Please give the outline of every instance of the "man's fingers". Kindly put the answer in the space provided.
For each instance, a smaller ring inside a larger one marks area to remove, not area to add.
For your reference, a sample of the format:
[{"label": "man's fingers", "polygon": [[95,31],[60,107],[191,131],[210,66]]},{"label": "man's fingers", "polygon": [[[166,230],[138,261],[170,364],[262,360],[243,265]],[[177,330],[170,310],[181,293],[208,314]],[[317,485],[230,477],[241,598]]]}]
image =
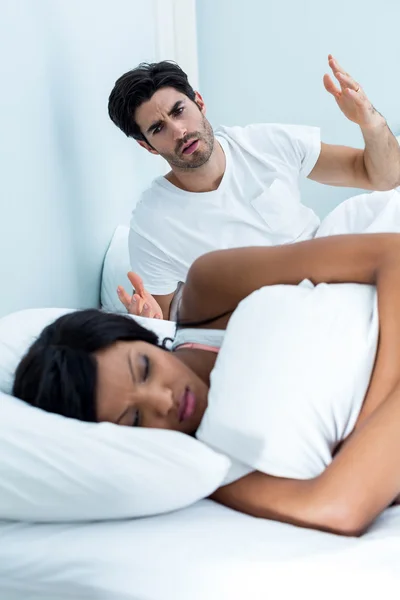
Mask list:
[{"label": "man's fingers", "polygon": [[140,316],[149,318],[153,316],[152,313],[150,306],[148,303],[144,303],[143,306]]},{"label": "man's fingers", "polygon": [[344,92],[347,96],[353,99],[355,103],[361,106],[365,106],[367,101],[369,107],[370,104],[368,100],[366,99],[365,95],[359,93],[355,90],[350,88],[346,88]]},{"label": "man's fingers", "polygon": [[337,61],[332,55],[328,55],[328,61],[329,65],[336,76],[336,72],[340,71],[341,72],[348,75],[348,73],[341,67]]},{"label": "man's fingers", "polygon": [[349,87],[357,91],[359,90],[360,86],[339,64],[330,54],[327,60],[329,60],[329,64],[332,70],[334,75],[339,82],[342,90]]},{"label": "man's fingers", "polygon": [[357,91],[360,89],[360,85],[356,82],[355,82],[353,78],[348,75],[341,73],[337,73],[336,77],[339,81],[342,87],[346,87],[355,90],[353,91]]},{"label": "man's fingers", "polygon": [[146,292],[144,287],[142,278],[136,273],[135,273],[131,271],[129,272],[128,273],[128,278],[132,285],[135,290],[135,292],[144,298],[144,296]]},{"label": "man's fingers", "polygon": [[118,286],[117,291],[118,296],[120,300],[125,307],[129,314],[139,316],[143,303],[141,297],[136,294],[130,296],[122,286]]},{"label": "man's fingers", "polygon": [[132,307],[133,305],[135,311],[134,314],[139,315],[141,315],[144,303],[144,302],[143,298],[139,295],[135,293],[132,297]]},{"label": "man's fingers", "polygon": [[127,309],[129,314],[136,316],[139,316],[141,312],[142,302],[143,302],[138,295],[133,295],[130,301],[130,303]]},{"label": "man's fingers", "polygon": [[128,311],[129,306],[131,302],[131,297],[122,286],[118,286],[117,291],[118,296],[120,301],[125,307]]},{"label": "man's fingers", "polygon": [[330,93],[336,97],[341,93],[339,89],[335,86],[334,82],[328,74],[325,74],[323,80],[324,85],[326,90]]}]

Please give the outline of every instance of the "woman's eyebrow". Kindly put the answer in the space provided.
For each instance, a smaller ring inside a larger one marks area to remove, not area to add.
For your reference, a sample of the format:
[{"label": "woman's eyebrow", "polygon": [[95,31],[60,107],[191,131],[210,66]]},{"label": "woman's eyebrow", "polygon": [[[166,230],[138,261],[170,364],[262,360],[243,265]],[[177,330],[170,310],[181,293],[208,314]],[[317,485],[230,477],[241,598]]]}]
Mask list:
[{"label": "woman's eyebrow", "polygon": [[136,384],[136,379],[134,373],[130,355],[128,354],[127,358],[128,366],[131,376],[133,383]]},{"label": "woman's eyebrow", "polygon": [[[132,379],[133,383],[136,383],[136,379],[135,378],[131,361],[130,356],[129,354],[127,357],[127,360],[128,366]],[[130,409],[129,405],[123,412],[118,419],[117,419],[115,423],[118,425]]]}]

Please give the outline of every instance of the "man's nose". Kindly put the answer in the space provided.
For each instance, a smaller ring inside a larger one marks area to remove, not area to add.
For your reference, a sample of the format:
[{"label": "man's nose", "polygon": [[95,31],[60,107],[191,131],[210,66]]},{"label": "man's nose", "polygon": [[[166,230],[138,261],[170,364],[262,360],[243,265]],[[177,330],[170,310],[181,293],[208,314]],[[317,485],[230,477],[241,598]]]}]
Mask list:
[{"label": "man's nose", "polygon": [[185,125],[182,123],[178,123],[174,122],[172,128],[174,141],[176,141],[184,138],[187,133],[187,129]]}]

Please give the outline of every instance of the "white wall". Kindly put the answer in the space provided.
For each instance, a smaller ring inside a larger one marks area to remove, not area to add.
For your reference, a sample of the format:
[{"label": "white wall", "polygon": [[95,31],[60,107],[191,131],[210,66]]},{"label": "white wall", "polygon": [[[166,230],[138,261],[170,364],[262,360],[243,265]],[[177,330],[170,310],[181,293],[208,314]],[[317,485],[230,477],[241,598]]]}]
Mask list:
[{"label": "white wall", "polygon": [[[199,59],[199,87],[207,104],[209,118],[213,124],[242,125],[253,122],[274,122],[308,124],[321,127],[323,142],[361,147],[363,143],[359,128],[344,117],[331,96],[323,89],[322,78],[327,69],[327,54],[333,53],[345,69],[360,81],[373,103],[386,118],[394,133],[400,133],[400,90],[399,69],[400,45],[399,29],[400,19],[400,2],[396,0],[382,0],[378,3],[371,0],[278,0],[197,0],[197,24]],[[304,202],[313,207],[321,217],[343,200],[358,191],[322,186],[306,180],[302,190]]]},{"label": "white wall", "polygon": [[156,2],[140,0],[0,0],[0,278],[1,284],[0,315],[25,307],[44,306],[86,307],[98,305],[100,271],[104,254],[115,226],[121,222],[129,222],[130,213],[142,188],[165,168],[163,162],[140,149],[134,141],[125,137],[110,121],[107,111],[108,97],[116,78],[142,61],[159,60],[156,36]]}]

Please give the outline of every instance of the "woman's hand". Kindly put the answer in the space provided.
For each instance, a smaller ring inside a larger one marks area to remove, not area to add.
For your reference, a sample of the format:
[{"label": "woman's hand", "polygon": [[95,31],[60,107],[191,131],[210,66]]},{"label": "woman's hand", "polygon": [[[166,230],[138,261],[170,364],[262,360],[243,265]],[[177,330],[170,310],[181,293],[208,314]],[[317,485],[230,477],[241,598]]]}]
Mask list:
[{"label": "woman's hand", "polygon": [[329,74],[325,74],[323,80],[325,88],[329,93],[333,95],[339,107],[343,113],[348,119],[357,124],[362,128],[369,128],[384,124],[385,120],[373,106],[358,82],[357,82],[341,67],[333,56],[329,54],[328,59],[329,65],[335,77],[340,85],[340,90],[335,84]]},{"label": "woman's hand", "polygon": [[163,314],[160,306],[152,295],[145,290],[141,277],[137,274],[130,271],[127,275],[134,289],[134,293],[131,295],[127,293],[125,289],[120,285],[117,289],[117,293],[120,300],[127,310],[129,314],[150,318],[163,319]]}]

